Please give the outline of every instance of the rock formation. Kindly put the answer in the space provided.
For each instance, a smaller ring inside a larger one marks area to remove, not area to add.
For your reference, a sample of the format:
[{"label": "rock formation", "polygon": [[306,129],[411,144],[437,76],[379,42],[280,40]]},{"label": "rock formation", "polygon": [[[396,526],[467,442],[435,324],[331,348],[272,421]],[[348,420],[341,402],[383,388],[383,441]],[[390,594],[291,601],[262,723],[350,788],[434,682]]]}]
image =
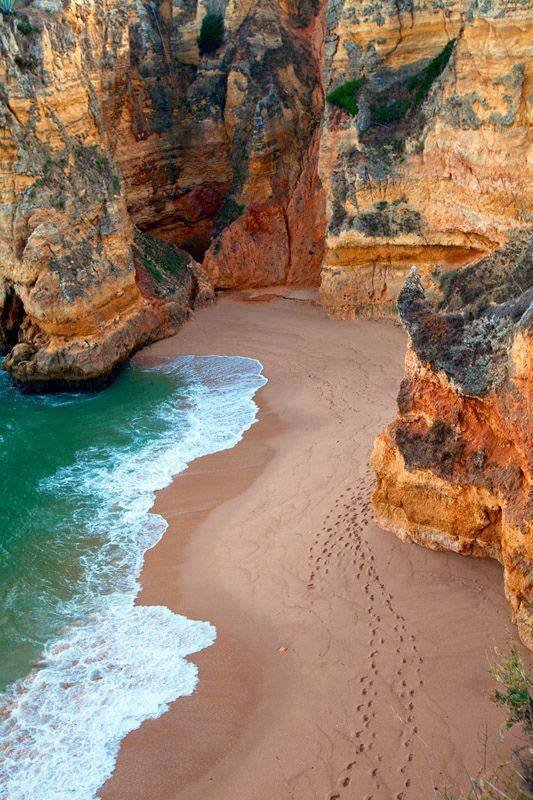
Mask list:
[{"label": "rock formation", "polygon": [[397,420],[378,438],[372,460],[379,480],[373,505],[379,522],[405,539],[502,560],[506,590],[524,642],[531,644],[532,540],[527,528],[531,444],[527,413],[531,396],[529,297],[530,276],[528,171],[531,16],[525,0],[227,0],[16,0],[16,13],[0,17],[0,348],[8,353],[3,364],[23,388],[36,390],[92,386],[108,379],[141,345],[176,331],[195,303],[212,301],[215,289],[320,283],[321,300],[332,317],[395,313],[395,300],[411,338]]},{"label": "rock formation", "polygon": [[531,523],[532,382],[531,345],[531,250],[528,241],[531,210],[529,159],[531,111],[526,102],[531,85],[531,18],[523,2],[445,0],[441,2],[330,0],[327,10],[324,70],[326,106],[318,166],[327,199],[328,223],[320,291],[326,310],[334,317],[396,314],[396,302],[410,339],[397,419],[378,437],[372,459],[378,483],[373,502],[377,522],[403,539],[431,547],[496,558],[503,563],[505,588],[524,644],[533,647],[533,533]]},{"label": "rock formation", "polygon": [[[202,0],[106,0],[33,0],[31,5],[19,0],[16,15],[0,16],[0,137],[2,143],[0,193],[0,327],[6,367],[26,389],[78,387],[109,376],[140,346],[177,328],[198,289],[198,269],[191,270],[180,255],[185,279],[165,284],[165,292],[178,293],[170,306],[160,287],[139,260],[133,228],[173,243],[201,261],[213,284],[221,288],[318,281],[322,251],[324,209],[317,176],[318,128],[323,102],[319,77],[321,38],[316,1],[207,3]],[[200,54],[197,40],[203,18],[212,13],[224,14],[225,39],[211,52]]]},{"label": "rock formation", "polygon": [[442,300],[437,304],[427,297],[416,271],[411,272],[397,300],[401,318],[410,336],[405,375],[398,397],[398,417],[378,437],[371,460],[378,481],[372,504],[377,522],[405,541],[413,541],[431,548],[498,559],[503,564],[505,589],[522,641],[533,649],[533,559],[532,484],[533,421],[531,405],[533,394],[533,248],[526,234],[513,234],[509,243],[475,265],[444,274],[441,279]]},{"label": "rock formation", "polygon": [[437,293],[440,273],[480,259],[507,241],[510,227],[522,227],[528,221],[528,179],[527,168],[531,112],[526,103],[531,80],[532,23],[523,0],[412,2],[408,0],[329,0],[325,49],[324,86],[328,98],[320,150],[320,173],[327,197],[329,220],[321,285],[322,302],[333,317],[395,313],[395,299],[410,268],[415,264],[425,288]]}]

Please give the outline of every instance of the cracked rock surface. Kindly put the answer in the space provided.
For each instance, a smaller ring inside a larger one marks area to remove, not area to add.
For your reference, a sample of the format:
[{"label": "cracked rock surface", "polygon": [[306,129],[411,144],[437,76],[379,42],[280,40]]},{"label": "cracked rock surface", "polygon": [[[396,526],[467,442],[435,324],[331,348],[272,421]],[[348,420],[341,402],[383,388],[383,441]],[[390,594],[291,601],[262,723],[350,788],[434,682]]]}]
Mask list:
[{"label": "cracked rock surface", "polygon": [[527,232],[512,235],[510,242],[485,259],[445,277],[442,300],[438,304],[428,299],[416,272],[411,273],[399,297],[400,316],[410,338],[405,371],[398,398],[398,417],[376,439],[371,461],[378,481],[372,505],[378,523],[402,539],[436,549],[447,549],[468,555],[493,557],[502,563],[505,589],[522,642],[533,649],[533,598],[532,453],[533,434],[531,417],[533,330],[532,247]]}]

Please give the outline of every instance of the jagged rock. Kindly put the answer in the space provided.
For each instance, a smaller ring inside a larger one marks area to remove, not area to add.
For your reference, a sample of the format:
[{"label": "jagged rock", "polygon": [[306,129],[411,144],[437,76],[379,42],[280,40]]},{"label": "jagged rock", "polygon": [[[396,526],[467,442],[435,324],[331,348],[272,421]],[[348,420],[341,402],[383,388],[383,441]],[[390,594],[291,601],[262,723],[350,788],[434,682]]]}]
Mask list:
[{"label": "jagged rock", "polygon": [[320,269],[324,212],[317,176],[317,134],[322,103],[319,69],[318,3],[236,3],[225,9],[225,41],[215,54],[200,56],[197,41],[205,6],[193,0],[180,0],[171,5],[113,0],[104,7],[95,0],[26,5],[0,23],[0,123],[2,131],[2,178],[0,182],[0,345],[7,350],[20,339],[36,349],[30,360],[18,363],[9,355],[4,364],[19,383],[36,388],[76,387],[109,378],[142,344],[174,331],[184,316],[167,296],[141,277],[133,236],[134,226],[186,249],[189,278],[191,304],[213,301],[212,281],[221,286],[266,285],[273,282],[317,283]]},{"label": "jagged rock", "polygon": [[357,0],[329,0],[324,65],[324,86],[326,94],[349,81],[357,81],[357,113],[353,116],[333,102],[327,102],[321,142],[319,170],[327,196],[328,224],[320,293],[327,311],[334,317],[396,314],[395,300],[409,270],[414,264],[427,291],[438,293],[440,273],[478,260],[506,242],[510,228],[530,225],[528,160],[530,118],[524,93],[531,78],[531,17],[524,2],[452,0],[419,3]]},{"label": "jagged rock", "polygon": [[30,360],[35,354],[36,348],[29,343],[24,342],[15,345],[10,351],[9,358],[13,366],[18,368],[21,363],[30,361]]},{"label": "jagged rock", "polygon": [[399,312],[410,337],[405,374],[399,394],[397,419],[377,437],[372,457],[377,483],[372,505],[377,522],[405,541],[412,541],[434,549],[446,549],[465,554],[496,558],[503,564],[505,589],[522,641],[533,649],[533,629],[532,420],[529,411],[533,394],[532,348],[533,330],[532,245],[524,234],[512,236],[511,241],[485,260],[445,276],[441,303],[430,302],[415,271],[410,274],[399,296]]},{"label": "jagged rock", "polygon": [[224,120],[230,139],[229,147],[232,177],[230,204],[224,200],[215,221],[215,237],[206,254],[203,264],[215,287],[240,288],[281,284],[318,284],[321,266],[325,225],[324,196],[318,181],[318,138],[323,99],[320,77],[320,3],[316,0],[306,3],[273,3],[269,0],[260,0],[238,21],[230,19],[228,23],[228,45],[222,60],[227,73]]}]

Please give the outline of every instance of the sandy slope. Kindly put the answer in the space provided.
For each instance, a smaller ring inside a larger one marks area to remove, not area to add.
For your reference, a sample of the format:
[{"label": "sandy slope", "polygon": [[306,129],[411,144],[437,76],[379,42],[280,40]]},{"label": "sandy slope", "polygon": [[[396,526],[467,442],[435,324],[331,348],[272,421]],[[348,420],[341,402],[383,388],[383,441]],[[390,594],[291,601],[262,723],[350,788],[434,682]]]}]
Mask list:
[{"label": "sandy slope", "polygon": [[434,787],[455,780],[461,783],[482,764],[484,726],[489,730],[488,763],[495,763],[508,752],[508,742],[497,742],[497,728],[503,716],[488,700],[487,654],[493,642],[504,643],[510,629],[499,564],[406,546],[374,525],[368,508],[373,479],[367,464],[374,435],[394,414],[395,398],[403,370],[404,332],[390,321],[332,322],[321,309],[301,299],[270,299],[266,302],[248,302],[227,295],[213,308],[203,311],[175,338],[158,343],[140,356],[146,361],[180,353],[245,355],[260,359],[269,382],[258,394],[259,420],[235,449],[199,460],[160,494],[155,508],[169,519],[169,532],[146,559],[141,603],[164,603],[189,617],[213,621],[219,633],[215,645],[194,657],[200,671],[200,685],[193,697],[179,699],[167,714],[130,734],[123,744],[115,774],[102,793],[104,800],[364,800],[432,798]]}]

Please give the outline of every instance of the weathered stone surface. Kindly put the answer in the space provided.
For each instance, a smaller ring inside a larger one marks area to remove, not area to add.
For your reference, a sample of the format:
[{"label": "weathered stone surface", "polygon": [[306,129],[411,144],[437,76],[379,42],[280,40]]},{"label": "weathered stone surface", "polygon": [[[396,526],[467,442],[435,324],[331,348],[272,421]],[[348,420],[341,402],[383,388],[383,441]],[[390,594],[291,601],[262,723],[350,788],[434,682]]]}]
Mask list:
[{"label": "weathered stone surface", "polygon": [[327,101],[321,145],[319,169],[327,197],[328,223],[321,288],[322,302],[333,317],[349,317],[359,314],[395,314],[395,299],[410,268],[415,264],[425,288],[438,293],[440,273],[475,261],[507,241],[509,228],[527,225],[531,212],[528,169],[531,111],[526,99],[531,83],[532,22],[525,1],[476,3],[459,0],[404,2],[349,0],[328,0],[324,80],[326,94],[348,80],[361,80],[355,116]]},{"label": "weathered stone surface", "polygon": [[239,288],[283,284],[318,284],[321,266],[325,225],[324,199],[318,180],[318,130],[324,104],[320,76],[321,32],[319,15],[321,3],[315,0],[302,4],[259,0],[235,29],[229,24],[228,43],[222,61],[228,71],[224,118],[231,144],[232,185],[215,225],[215,238],[206,254],[204,265],[214,284],[223,288]]},{"label": "weathered stone surface", "polygon": [[398,417],[377,439],[371,461],[378,481],[372,504],[377,522],[405,541],[413,541],[435,549],[447,549],[466,554],[496,558],[503,564],[505,589],[522,641],[533,649],[533,566],[532,475],[533,431],[530,400],[533,396],[533,290],[532,286],[533,250],[525,235],[513,235],[509,243],[478,264],[443,276],[442,299],[438,305],[428,300],[417,274],[410,275],[399,296],[399,313],[410,336],[405,375],[398,398]]},{"label": "weathered stone surface", "polygon": [[[200,261],[208,249],[202,273],[193,261],[194,283],[204,301],[212,300],[211,280],[222,287],[318,282],[322,252],[324,211],[317,175],[318,129],[321,111],[319,3],[263,2],[221,4],[226,33],[224,42],[215,54],[199,56],[197,39],[203,17],[211,8],[196,0],[154,3],[148,0],[64,0],[55,4],[21,4],[17,15],[0,21],[0,124],[2,131],[0,198],[0,345],[9,351],[19,341],[30,345],[4,361],[18,382],[41,387],[63,381],[70,386],[110,375],[138,346],[175,330],[166,297],[149,289],[135,265],[134,226],[178,245]],[[21,31],[20,19],[30,26]]]},{"label": "weathered stone surface", "polygon": [[51,322],[48,328],[42,327],[27,315],[21,319],[16,338],[23,339],[15,344],[5,357],[4,366],[23,391],[32,392],[94,389],[107,384],[137,349],[155,340],[175,333],[187,318],[193,306],[213,301],[212,288],[207,284],[202,270],[187,253],[178,250],[174,245],[156,240],[149,236],[136,231],[133,243],[133,263],[136,295],[133,302],[128,294],[121,306],[122,294],[112,298],[115,314],[109,319],[109,308],[92,306],[90,315],[76,319]]}]

